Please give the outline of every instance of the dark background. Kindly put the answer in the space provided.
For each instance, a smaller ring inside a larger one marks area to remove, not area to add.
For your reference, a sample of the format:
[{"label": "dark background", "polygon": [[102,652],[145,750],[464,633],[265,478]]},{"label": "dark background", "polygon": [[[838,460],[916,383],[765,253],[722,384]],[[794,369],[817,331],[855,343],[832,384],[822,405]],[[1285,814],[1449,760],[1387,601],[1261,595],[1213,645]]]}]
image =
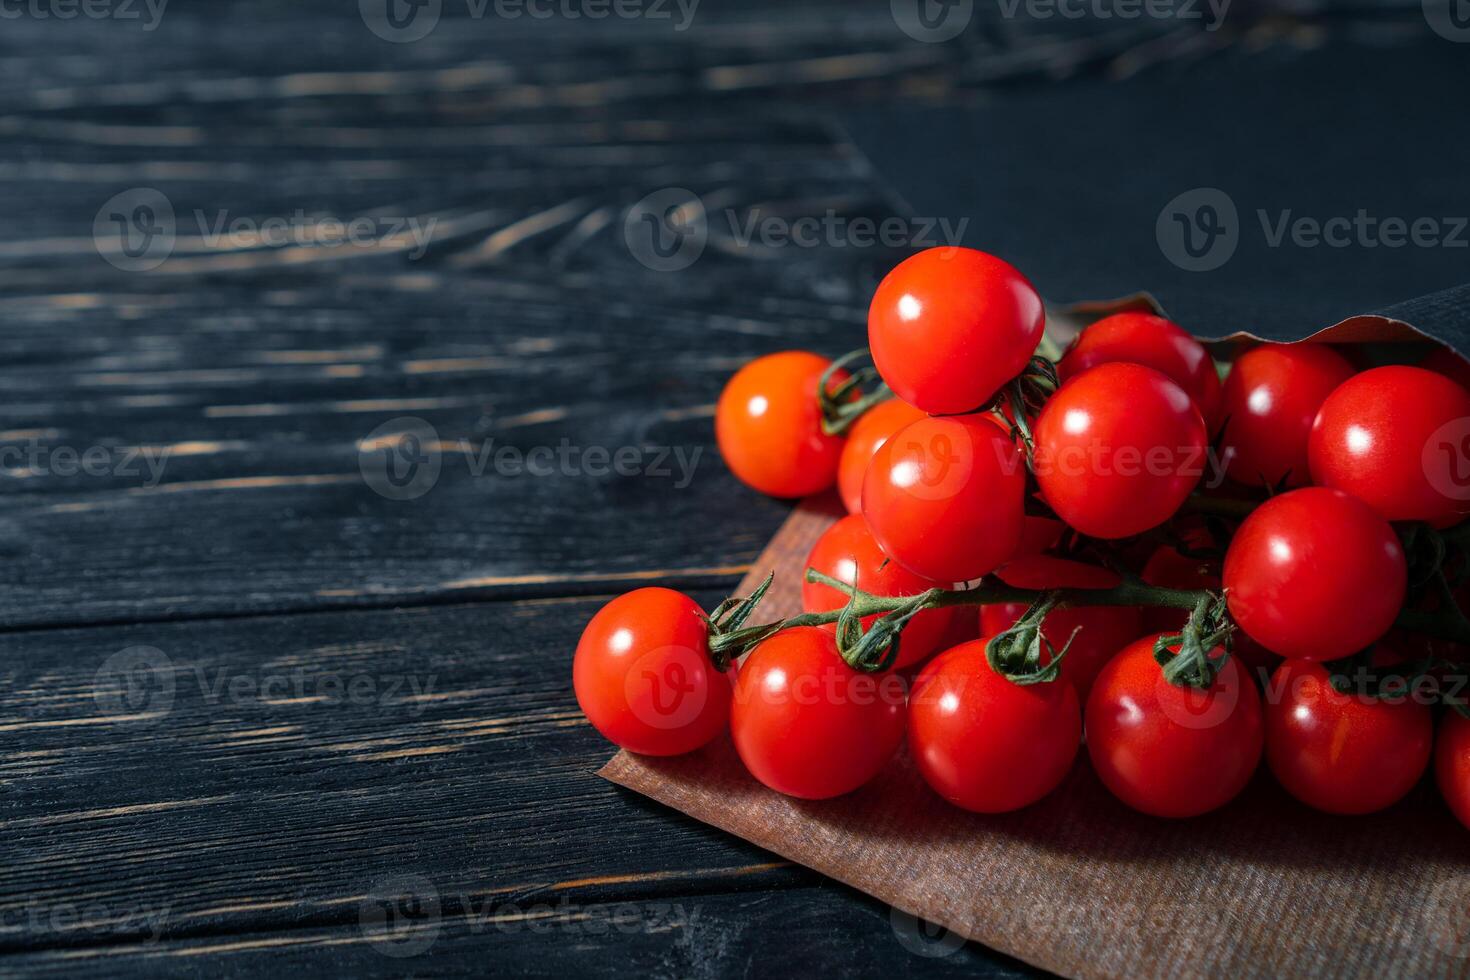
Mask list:
[{"label": "dark background", "polygon": [[[886,3],[700,3],[692,20],[472,17],[454,0],[423,39],[394,44],[373,34],[354,3],[170,3],[159,20],[39,17],[34,6],[0,8],[0,449],[0,568],[0,973],[461,973],[717,975],[817,970],[878,974],[1008,974],[1025,969],[974,946],[953,947],[870,900],[597,780],[610,749],[579,717],[567,675],[579,628],[609,594],[652,582],[688,590],[709,608],[737,581],[788,510],[737,485],[713,450],[711,415],[721,383],[750,356],[796,346],[836,354],[860,345],[870,289],[905,250],[856,244],[852,218],[971,218],[966,240],[1007,253],[1057,302],[1152,290],[1193,330],[1313,327],[1464,282],[1464,250],[1252,249],[1210,273],[1184,273],[1152,238],[1161,207],[1199,185],[1226,189],[1242,211],[1464,215],[1464,46],[1431,30],[1420,6],[1302,5],[1283,11],[1237,0],[1218,31],[1178,21],[1007,17],[981,7],[957,38],[930,44],[904,34]],[[703,254],[678,272],[647,268],[624,227],[646,196],[673,187],[697,194],[708,216]],[[153,269],[119,268],[110,214],[130,219],[146,188],[174,211],[172,251]],[[239,218],[245,230],[301,215],[370,220],[376,233],[356,246],[200,234]],[[428,425],[439,477],[408,500],[382,480],[376,439]],[[816,247],[737,241],[725,213],[763,222],[830,216],[848,230]],[[567,446],[580,460],[539,475],[498,463],[473,471],[486,447],[525,455]],[[438,222],[422,256],[390,234],[407,217]],[[632,473],[589,462],[587,449],[635,452]],[[657,472],[662,450],[696,461],[691,480]],[[157,480],[138,459],[163,459]]]}]

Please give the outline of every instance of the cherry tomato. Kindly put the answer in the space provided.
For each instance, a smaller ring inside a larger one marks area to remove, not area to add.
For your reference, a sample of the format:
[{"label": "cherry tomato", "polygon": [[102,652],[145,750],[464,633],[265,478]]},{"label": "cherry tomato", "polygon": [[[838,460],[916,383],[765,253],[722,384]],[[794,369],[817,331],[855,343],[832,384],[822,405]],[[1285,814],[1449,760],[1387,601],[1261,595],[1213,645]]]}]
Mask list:
[{"label": "cherry tomato", "polygon": [[[1058,607],[1048,614],[1042,628],[1043,636],[1059,651],[1070,639],[1071,645],[1062,663],[1061,676],[1075,687],[1080,697],[1085,699],[1097,675],[1109,659],[1143,632],[1140,608],[1119,606]],[[996,577],[1013,587],[1040,590],[1067,588],[1114,588],[1120,583],[1119,577],[1110,571],[1079,562],[1038,555],[1016,559],[997,569]],[[993,636],[1015,624],[1028,608],[1025,603],[1003,603],[981,606],[981,630],[984,635]]]},{"label": "cherry tomato", "polygon": [[1020,541],[1012,560],[1025,556],[1042,554],[1057,546],[1066,529],[1065,524],[1050,518],[1028,515],[1024,517]]},{"label": "cherry tomato", "polygon": [[909,703],[909,750],[923,778],[946,800],[965,809],[982,813],[1008,812],[1032,804],[1054,790],[1070,772],[1079,747],[1081,732],[1080,710],[1076,690],[1068,683],[1017,685],[992,669],[986,657],[987,637],[946,650],[919,673]]},{"label": "cherry tomato", "polygon": [[1435,762],[1436,776],[1441,793],[1455,815],[1465,827],[1470,828],[1470,722],[1452,709],[1445,713],[1440,730]]},{"label": "cherry tomato", "polygon": [[1336,814],[1364,814],[1387,808],[1407,794],[1417,783],[1428,766],[1433,744],[1433,725],[1429,708],[1408,698],[1380,699],[1340,693],[1332,687],[1328,671],[1317,662],[1287,659],[1271,677],[1265,714],[1267,760],[1278,781],[1291,795],[1314,808]]},{"label": "cherry tomato", "polygon": [[1449,347],[1439,346],[1418,363],[1419,367],[1443,375],[1470,391],[1470,362]]},{"label": "cherry tomato", "polygon": [[588,622],[576,649],[573,666],[573,684],[578,703],[590,723],[609,740],[630,751],[648,755],[677,755],[700,748],[725,729],[730,714],[734,666],[726,674],[715,670],[710,659],[708,625],[700,608],[689,596],[664,588],[642,588],[612,599]]},{"label": "cherry tomato", "polygon": [[1131,311],[1112,315],[1090,324],[1075,338],[1058,365],[1059,378],[1064,382],[1088,369],[1104,363],[1127,362],[1154,368],[1179,385],[1196,404],[1210,431],[1214,430],[1219,418],[1221,385],[1214,363],[1205,347],[1172,321],[1150,313]]},{"label": "cherry tomato", "polygon": [[1470,393],[1446,377],[1421,368],[1393,366],[1368,370],[1345,381],[1322,404],[1310,434],[1308,456],[1314,483],[1349,492],[1370,505],[1388,520],[1423,520],[1442,526],[1456,522],[1470,511]]},{"label": "cherry tomato", "polygon": [[1154,636],[1147,636],[1129,645],[1105,666],[1094,685],[1086,707],[1086,741],[1094,767],[1106,787],[1125,804],[1144,813],[1164,817],[1192,817],[1220,807],[1237,796],[1250,780],[1262,756],[1263,728],[1260,698],[1234,658],[1226,661],[1211,687],[1203,690],[1169,684],[1153,655]]},{"label": "cherry tomato", "polygon": [[920,419],[898,431],[878,448],[865,476],[862,510],[875,539],[891,558],[922,577],[946,583],[968,581],[988,573],[1013,555],[1021,538],[1026,472],[1022,456],[1006,431],[989,416],[971,415]]},{"label": "cherry tomato", "polygon": [[840,658],[833,633],[814,627],[795,627],[781,631],[757,646],[745,661],[736,684],[730,727],[738,754],[751,774],[767,787],[790,796],[811,799],[830,798],[855,790],[873,778],[888,762],[904,737],[906,710],[903,678],[891,672],[878,676],[856,672]]},{"label": "cherry tomato", "polygon": [[985,404],[1000,388],[1025,369],[1041,338],[1045,323],[1043,302],[1030,282],[1011,265],[987,253],[959,246],[927,249],[901,262],[879,283],[868,312],[868,333],[872,357],[880,374],[900,399],[932,414],[955,414],[973,411]]},{"label": "cherry tomato", "polygon": [[843,502],[849,513],[858,513],[861,509],[861,498],[864,476],[874,453],[892,434],[910,423],[925,418],[926,414],[897,398],[879,403],[868,410],[847,431],[847,441],[841,453],[838,475],[838,486]]},{"label": "cherry tomato", "polygon": [[[876,596],[912,596],[941,585],[910,572],[884,554],[872,536],[862,516],[854,514],[841,519],[823,534],[807,557],[805,565]],[[902,630],[895,669],[915,664],[933,654],[947,629],[953,609],[944,608],[925,611],[911,618]],[[824,612],[847,605],[848,595],[827,585],[804,581],[802,587],[803,610],[807,612]],[[865,630],[877,619],[877,615],[864,618]],[[835,634],[836,628],[833,624],[824,627]]]},{"label": "cherry tomato", "polygon": [[1275,487],[1286,481],[1293,487],[1310,483],[1307,449],[1312,423],[1325,399],[1355,372],[1348,360],[1329,346],[1299,342],[1295,344],[1263,344],[1237,358],[1223,387],[1222,410],[1225,420],[1220,446],[1229,477],[1246,485]]},{"label": "cherry tomato", "polygon": [[1230,613],[1242,630],[1271,651],[1289,658],[1330,661],[1363,650],[1385,634],[1399,613],[1408,584],[1404,552],[1391,526],[1364,503],[1342,492],[1322,487],[1307,487],[1276,496],[1258,507],[1240,526],[1226,553],[1223,578]]},{"label": "cherry tomato", "polygon": [[[811,352],[789,351],[760,357],[740,369],[725,386],[716,405],[716,437],[721,454],[732,472],[743,482],[761,492],[778,497],[801,497],[824,490],[835,482],[844,439],[822,432],[822,415],[817,396],[819,381],[831,361]],[[831,380],[834,384],[846,379],[847,372],[838,371]]]},{"label": "cherry tomato", "polygon": [[1203,474],[1207,441],[1205,425],[1192,400],[1179,386],[1154,369],[1133,363],[1106,363],[1074,376],[1049,399],[1034,425],[1034,469],[1043,497],[1064,522],[1087,536],[1112,539],[1130,536],[1159,525],[1175,513]]},{"label": "cherry tomato", "polygon": [[961,644],[975,640],[981,637],[979,620],[980,608],[972,605],[954,607],[947,629],[936,646],[937,650],[944,651]]}]

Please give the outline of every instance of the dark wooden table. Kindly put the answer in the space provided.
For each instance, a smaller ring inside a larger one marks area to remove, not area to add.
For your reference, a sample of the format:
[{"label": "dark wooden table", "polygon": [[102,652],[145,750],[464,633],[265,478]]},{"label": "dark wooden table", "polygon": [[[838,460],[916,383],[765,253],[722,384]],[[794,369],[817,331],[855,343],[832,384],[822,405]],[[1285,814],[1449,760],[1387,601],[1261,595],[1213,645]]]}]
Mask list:
[{"label": "dark wooden table", "polygon": [[[866,295],[896,251],[837,244],[744,246],[717,220],[698,262],[679,273],[647,268],[623,233],[630,206],[666,187],[694,190],[714,215],[886,217],[900,207],[832,124],[842,106],[899,99],[964,102],[1084,75],[1126,74],[1177,58],[1242,57],[1229,43],[1250,35],[1279,54],[1316,27],[1248,27],[1204,40],[1150,25],[1087,32],[1069,24],[979,24],[951,44],[918,43],[896,29],[887,5],[703,3],[685,30],[675,5],[667,17],[512,19],[449,0],[430,34],[409,44],[376,37],[352,2],[170,4],[157,22],[145,4],[119,5],[106,17],[21,16],[0,21],[0,287],[3,600],[0,617],[0,974],[498,973],[711,976],[778,971],[1012,975],[1025,968],[979,948],[931,942],[884,906],[600,781],[593,774],[611,750],[582,720],[569,687],[569,660],[582,624],[608,595],[648,582],[688,590],[709,607],[737,580],[788,509],[738,486],[712,447],[712,404],[725,377],[751,355],[796,345],[836,353],[862,344]],[[415,425],[438,479],[386,480],[382,453]]]}]

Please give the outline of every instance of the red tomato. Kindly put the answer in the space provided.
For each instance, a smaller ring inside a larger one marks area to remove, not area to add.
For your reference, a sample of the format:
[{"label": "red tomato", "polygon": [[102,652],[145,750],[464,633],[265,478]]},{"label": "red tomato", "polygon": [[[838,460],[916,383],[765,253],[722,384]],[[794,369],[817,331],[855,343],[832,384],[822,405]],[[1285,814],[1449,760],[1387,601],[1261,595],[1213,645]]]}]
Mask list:
[{"label": "red tomato", "polygon": [[[1043,636],[1059,651],[1071,637],[1071,646],[1062,663],[1061,676],[1073,685],[1084,700],[1097,675],[1111,657],[1142,633],[1141,610],[1135,607],[1058,607],[1048,614],[1042,629]],[[1078,562],[1038,555],[1015,559],[996,571],[996,577],[1013,587],[1040,590],[1067,588],[1113,588],[1121,582],[1117,575],[1104,569]],[[981,628],[983,635],[994,636],[1013,625],[1028,609],[1025,603],[1004,603],[981,606]]]},{"label": "red tomato", "polygon": [[1470,511],[1470,392],[1443,376],[1420,368],[1393,366],[1368,370],[1345,381],[1322,404],[1311,431],[1308,454],[1314,482],[1345,491],[1365,501],[1388,520],[1424,520],[1442,526],[1456,522]]},{"label": "red tomato", "polygon": [[822,800],[849,792],[868,782],[886,765],[904,737],[906,709],[903,679],[894,673],[874,675],[855,672],[839,657],[833,633],[814,627],[797,627],[781,631],[757,646],[744,663],[736,686],[730,726],[737,752],[751,774],[764,785],[788,796]]},{"label": "red tomato", "polygon": [[[811,352],[789,351],[760,357],[740,369],[725,386],[716,405],[716,437],[721,454],[732,472],[742,481],[760,492],[779,497],[800,497],[819,492],[835,482],[844,439],[824,433],[817,393],[821,376],[831,361]],[[846,379],[847,373],[839,370],[832,380],[834,384]]]},{"label": "red tomato", "polygon": [[1470,391],[1470,362],[1448,347],[1440,346],[1419,362],[1418,367],[1443,375]]},{"label": "red tomato", "polygon": [[1008,812],[1032,804],[1054,790],[1070,772],[1079,747],[1082,726],[1076,689],[1064,682],[1019,686],[992,670],[985,654],[989,638],[966,643],[943,652],[918,675],[909,703],[909,750],[923,778],[946,800],[965,809],[982,813]]},{"label": "red tomato", "polygon": [[1440,730],[1435,763],[1437,781],[1442,795],[1460,822],[1470,829],[1470,721],[1451,710],[1446,712]]},{"label": "red tomato", "polygon": [[1401,609],[1407,586],[1407,567],[1401,545],[1392,528],[1367,505],[1343,492],[1310,486],[1279,495],[1261,505],[1241,524],[1226,553],[1223,579],[1231,615],[1242,630],[1270,650],[1288,658],[1332,660],[1363,650],[1387,633]]},{"label": "red tomato", "polygon": [[1104,784],[1119,799],[1136,810],[1160,817],[1188,817],[1204,813],[1228,803],[1245,788],[1260,761],[1263,743],[1262,710],[1258,693],[1233,658],[1226,662],[1209,690],[1180,687],[1167,682],[1152,653],[1156,636],[1147,636],[1129,645],[1105,666],[1093,687],[1086,708],[1086,741],[1093,765]]},{"label": "red tomato", "polygon": [[606,738],[629,751],[650,755],[676,755],[696,750],[724,730],[729,718],[735,668],[724,674],[713,668],[708,647],[708,625],[700,608],[689,596],[664,588],[642,588],[612,599],[588,622],[576,649],[573,666],[573,684],[578,703],[590,723]]},{"label": "red tomato", "polygon": [[868,469],[863,490],[863,513],[876,540],[886,553],[919,576],[946,583],[968,581],[988,573],[1013,555],[1021,538],[1026,471],[1021,454],[1006,431],[990,417],[982,415],[925,418],[904,427],[878,448]]},{"label": "red tomato", "polygon": [[849,513],[860,513],[863,481],[870,461],[875,452],[892,434],[910,423],[925,417],[925,413],[896,398],[878,404],[867,410],[847,431],[847,441],[841,453],[838,475],[838,486],[843,502]]},{"label": "red tomato", "polygon": [[1159,525],[1175,513],[1204,473],[1207,433],[1199,412],[1187,394],[1166,376],[1148,367],[1122,362],[1104,364],[1073,377],[1051,397],[1036,420],[1033,465],[1043,497],[1063,521],[1085,535],[1111,539],[1130,536]]},{"label": "red tomato", "polygon": [[[1173,547],[1161,546],[1152,555],[1139,575],[1145,583],[1162,587],[1186,590],[1219,590],[1222,586],[1219,564],[1186,557]],[[1239,660],[1253,679],[1260,679],[1269,674],[1279,663],[1281,658],[1256,642],[1241,630],[1233,635],[1233,656]],[[1189,618],[1189,611],[1164,607],[1150,607],[1143,610],[1143,626],[1145,631],[1156,633],[1174,633],[1181,630]],[[1197,546],[1210,544],[1210,536],[1200,528],[1192,536]]]},{"label": "red tomato", "polygon": [[[941,585],[910,572],[884,554],[870,533],[862,516],[854,514],[841,519],[823,534],[807,557],[806,566],[875,595],[886,596],[913,596]],[[915,664],[934,653],[949,624],[952,608],[925,610],[914,617],[902,629],[898,658],[893,665],[895,669]],[[802,587],[803,610],[807,612],[822,612],[843,608],[849,596],[830,586],[804,581]],[[864,628],[870,628],[877,615],[864,618]],[[824,627],[835,634],[836,628],[833,624]]]},{"label": "red tomato", "polygon": [[1059,378],[1064,382],[1090,368],[1106,363],[1125,362],[1143,365],[1161,372],[1182,388],[1196,404],[1210,431],[1214,430],[1219,418],[1221,385],[1214,363],[1205,347],[1172,321],[1150,313],[1131,311],[1112,315],[1090,324],[1076,337],[1058,365]]},{"label": "red tomato", "polygon": [[1066,529],[1065,525],[1058,521],[1049,518],[1026,515],[1023,520],[1021,539],[1013,558],[1041,554],[1056,547]]},{"label": "red tomato", "polygon": [[920,252],[899,264],[879,283],[868,313],[869,343],[876,368],[898,397],[925,411],[937,414],[956,414],[978,410],[1004,385],[1024,370],[1041,339],[1045,323],[1043,303],[1032,284],[1011,265],[987,253],[960,247],[939,247]]},{"label": "red tomato", "polygon": [[1226,419],[1220,445],[1230,478],[1247,485],[1276,487],[1286,480],[1294,487],[1310,483],[1307,447],[1313,421],[1326,398],[1355,372],[1346,358],[1326,345],[1307,343],[1290,344],[1265,344],[1249,351],[1236,360],[1223,388],[1222,410]]},{"label": "red tomato", "polygon": [[946,631],[937,644],[936,649],[943,651],[981,637],[979,622],[980,608],[972,605],[953,607],[951,618]]},{"label": "red tomato", "polygon": [[1292,796],[1317,809],[1336,814],[1362,814],[1381,810],[1400,800],[1415,786],[1428,766],[1433,744],[1433,727],[1430,708],[1407,697],[1384,700],[1340,693],[1331,686],[1329,672],[1317,662],[1289,659],[1272,675],[1265,712],[1267,760],[1278,781]]}]

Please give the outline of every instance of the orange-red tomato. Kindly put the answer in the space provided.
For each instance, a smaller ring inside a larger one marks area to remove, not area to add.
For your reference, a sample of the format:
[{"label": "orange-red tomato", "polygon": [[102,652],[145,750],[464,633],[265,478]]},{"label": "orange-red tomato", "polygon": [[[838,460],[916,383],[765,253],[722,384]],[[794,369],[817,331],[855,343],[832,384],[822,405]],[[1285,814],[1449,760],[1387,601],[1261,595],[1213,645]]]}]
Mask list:
[{"label": "orange-red tomato", "polygon": [[1199,411],[1187,393],[1164,374],[1143,365],[1118,362],[1101,364],[1069,379],[1049,399],[1034,424],[1034,471],[1045,500],[1068,525],[1088,536],[1110,539],[1130,536],[1160,525],[1177,511],[1205,471],[1206,431]]},{"label": "orange-red tomato", "polygon": [[1451,710],[1446,712],[1440,730],[1435,762],[1437,782],[1444,798],[1459,821],[1470,830],[1470,721]]},{"label": "orange-red tomato", "polygon": [[1172,321],[1147,312],[1129,311],[1108,316],[1089,325],[1076,337],[1058,365],[1059,378],[1064,383],[1087,369],[1106,363],[1125,362],[1143,365],[1159,371],[1179,385],[1194,401],[1212,433],[1220,417],[1221,386],[1214,363],[1205,347]]},{"label": "orange-red tomato", "polygon": [[992,670],[985,654],[989,638],[966,643],[946,651],[919,672],[909,702],[909,750],[922,776],[936,792],[955,805],[980,813],[1008,812],[1034,803],[1057,787],[1071,769],[1080,744],[1081,724],[1078,696],[1070,683],[1056,682],[1019,686]]},{"label": "orange-red tomato", "polygon": [[1414,367],[1391,366],[1372,369],[1349,378],[1329,395],[1318,412],[1309,438],[1308,457],[1314,483],[1348,492],[1374,508],[1388,521],[1420,520],[1443,526],[1460,521],[1470,510],[1470,392],[1438,373]]},{"label": "orange-red tomato", "polygon": [[630,751],[650,755],[677,755],[702,747],[725,729],[730,713],[734,665],[725,674],[715,670],[710,660],[708,624],[699,606],[689,597],[673,590],[653,587],[635,590],[611,600],[590,620],[579,642],[573,662],[573,686],[580,707],[591,724],[610,741]]},{"label": "orange-red tomato", "polygon": [[956,414],[977,410],[1026,367],[1042,337],[1045,323],[1044,305],[1037,291],[1017,269],[993,255],[962,247],[929,248],[908,258],[888,273],[875,292],[868,314],[869,344],[877,370],[899,398],[929,413]]},{"label": "orange-red tomato", "polygon": [[736,687],[730,725],[737,752],[750,773],[763,784],[780,793],[805,799],[824,799],[851,792],[869,781],[886,765],[902,741],[906,722],[906,693],[903,679],[893,672],[877,675],[856,672],[840,658],[833,633],[814,627],[796,627],[781,631],[758,645],[744,662]]},{"label": "orange-red tomato", "polygon": [[1139,811],[1161,817],[1187,817],[1209,812],[1229,802],[1245,788],[1259,763],[1264,743],[1261,699],[1233,657],[1226,662],[1210,688],[1203,690],[1169,684],[1153,655],[1155,636],[1146,636],[1129,645],[1104,667],[1093,687],[1085,710],[1086,743],[1095,769],[1106,787],[1124,803]]},{"label": "orange-red tomato", "polygon": [[1326,398],[1355,372],[1348,359],[1324,344],[1300,343],[1296,344],[1264,344],[1243,354],[1235,362],[1223,388],[1223,413],[1226,419],[1219,446],[1230,478],[1247,485],[1276,487],[1285,480],[1293,487],[1311,482],[1307,449],[1312,423]]},{"label": "orange-red tomato", "polygon": [[1428,766],[1434,741],[1430,708],[1407,697],[1380,699],[1335,691],[1325,668],[1317,662],[1289,659],[1278,668],[1270,681],[1265,713],[1267,760],[1278,781],[1292,796],[1317,809],[1336,814],[1364,814],[1384,809],[1401,799],[1416,785]]},{"label": "orange-red tomato", "polygon": [[[852,514],[838,521],[821,536],[807,557],[806,566],[874,595],[887,596],[913,596],[942,585],[917,575],[889,559],[873,538],[860,514]],[[913,665],[934,653],[949,624],[954,609],[943,608],[923,611],[908,621],[901,633],[898,656],[893,665],[895,669]],[[824,584],[802,581],[803,608],[807,612],[824,612],[841,608],[847,604],[848,596],[840,591]],[[864,618],[864,629],[870,628],[878,616]],[[835,633],[835,623],[822,627]]]},{"label": "orange-red tomato", "polygon": [[1020,543],[1026,475],[1024,463],[1008,432],[987,415],[924,418],[899,430],[877,450],[864,481],[863,514],[875,538],[886,554],[918,575],[938,582],[955,583],[981,577],[1011,557]]},{"label": "orange-red tomato", "polygon": [[1269,650],[1286,657],[1321,661],[1342,658],[1366,648],[1386,634],[1400,611],[1407,589],[1407,566],[1401,543],[1390,525],[1363,502],[1338,490],[1309,486],[1275,496],[1256,509],[1239,527],[1226,553],[1223,575],[1229,610],[1239,627]]},{"label": "orange-red tomato", "polygon": [[[835,481],[844,440],[821,431],[822,415],[817,395],[820,378],[832,362],[816,354],[803,351],[789,351],[760,357],[741,368],[727,383],[716,405],[716,438],[725,463],[740,480],[757,490],[775,497],[801,497],[829,488]],[[836,372],[832,384],[846,380],[847,372]]]},{"label": "orange-red tomato", "polygon": [[838,475],[838,487],[843,502],[849,513],[860,513],[863,480],[872,457],[877,450],[892,434],[910,423],[925,417],[925,413],[899,399],[894,398],[874,406],[866,411],[848,430],[846,443],[841,453]]}]

